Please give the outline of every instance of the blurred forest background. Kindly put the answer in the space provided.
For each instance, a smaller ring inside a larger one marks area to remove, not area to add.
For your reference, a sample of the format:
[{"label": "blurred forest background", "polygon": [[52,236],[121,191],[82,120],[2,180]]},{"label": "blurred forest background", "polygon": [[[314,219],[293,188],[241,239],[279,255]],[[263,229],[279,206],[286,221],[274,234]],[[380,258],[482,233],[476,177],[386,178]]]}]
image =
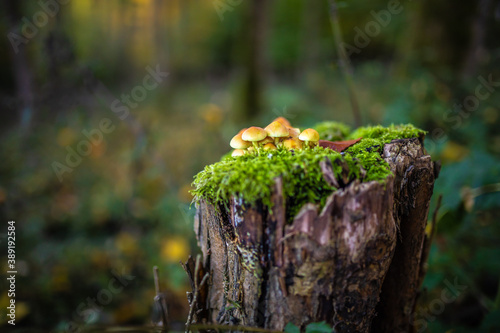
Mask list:
[{"label": "blurred forest background", "polygon": [[[105,0],[47,0],[37,1],[3,0],[0,6],[0,107],[2,111],[0,165],[1,270],[7,271],[6,242],[7,220],[16,220],[17,250],[16,328],[63,329],[72,321],[83,327],[88,324],[142,325],[151,323],[154,293],[152,266],[158,265],[172,320],[184,323],[187,313],[187,277],[178,262],[198,252],[192,229],[194,209],[190,209],[190,187],[193,175],[228,151],[230,138],[241,128],[253,124],[262,126],[278,116],[285,116],[296,126],[310,126],[319,121],[334,120],[354,125],[346,83],[339,64],[326,1],[286,0]],[[435,160],[442,160],[442,172],[436,184],[432,210],[440,193],[444,200],[437,216],[438,226],[415,319],[417,330],[466,332],[493,331],[500,328],[500,0],[430,1],[353,0],[337,2],[343,39],[352,61],[352,74],[364,124],[412,123],[428,131],[425,145]],[[116,273],[136,277],[95,312],[86,299],[102,296]],[[6,325],[7,281],[1,279],[0,325]],[[94,144],[90,145],[85,134],[94,133]],[[149,72],[169,72],[152,79]]]}]

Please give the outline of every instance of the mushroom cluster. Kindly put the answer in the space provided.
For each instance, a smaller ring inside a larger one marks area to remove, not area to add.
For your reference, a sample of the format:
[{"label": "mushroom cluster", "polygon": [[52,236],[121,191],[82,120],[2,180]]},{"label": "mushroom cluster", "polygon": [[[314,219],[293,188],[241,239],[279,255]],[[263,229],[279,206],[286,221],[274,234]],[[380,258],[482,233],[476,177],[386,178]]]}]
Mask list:
[{"label": "mushroom cluster", "polygon": [[248,153],[258,152],[262,150],[272,150],[281,149],[294,150],[311,148],[319,144],[319,135],[316,130],[309,128],[301,132],[299,128],[292,127],[289,121],[282,117],[278,117],[266,127],[262,128],[254,126],[240,130],[239,133],[232,138],[230,145],[234,149],[232,157],[241,156]]}]

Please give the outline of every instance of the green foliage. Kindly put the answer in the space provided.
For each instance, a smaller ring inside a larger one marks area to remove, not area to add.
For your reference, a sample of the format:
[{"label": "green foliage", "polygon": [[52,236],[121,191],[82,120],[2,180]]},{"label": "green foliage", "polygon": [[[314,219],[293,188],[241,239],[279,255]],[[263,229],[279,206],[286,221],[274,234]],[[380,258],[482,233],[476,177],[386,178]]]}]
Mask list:
[{"label": "green foliage", "polygon": [[330,333],[334,332],[333,328],[328,324],[324,321],[316,323],[311,323],[306,326],[306,333]]},{"label": "green foliage", "polygon": [[300,328],[294,324],[290,322],[285,326],[284,331],[286,333],[300,333]]},{"label": "green foliage", "polygon": [[[305,331],[307,333],[331,333],[335,332],[331,326],[324,321],[321,322],[311,323],[306,326]],[[300,333],[300,328],[294,324],[290,322],[285,327],[284,332],[287,333]]]}]

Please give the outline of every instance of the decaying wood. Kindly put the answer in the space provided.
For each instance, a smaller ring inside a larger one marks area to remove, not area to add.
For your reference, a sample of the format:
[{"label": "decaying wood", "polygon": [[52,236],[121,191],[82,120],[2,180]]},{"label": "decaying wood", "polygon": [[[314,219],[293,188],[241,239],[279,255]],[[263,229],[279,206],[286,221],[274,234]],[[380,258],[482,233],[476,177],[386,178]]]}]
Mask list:
[{"label": "decaying wood", "polygon": [[394,183],[395,193],[394,215],[398,226],[400,235],[392,263],[383,286],[380,303],[377,310],[379,314],[374,323],[374,330],[378,332],[407,332],[415,330],[412,325],[417,296],[421,281],[421,259],[425,252],[425,230],[434,183],[439,173],[439,166],[432,162],[431,157],[425,154],[421,142],[415,138],[411,140],[399,140],[384,147],[384,158],[390,164],[392,172],[397,175]]},{"label": "decaying wood", "polygon": [[333,325],[337,332],[378,332],[411,331],[410,321],[420,283],[421,261],[429,203],[437,171],[429,156],[424,153],[421,143],[418,139],[396,140],[385,146],[383,158],[389,163],[394,174],[384,184],[351,179],[346,165],[342,165],[342,172],[335,174],[329,160],[322,162],[321,167],[326,181],[339,188],[327,198],[323,209],[313,204],[306,204],[290,223],[286,223],[286,200],[283,196],[281,179],[276,179],[271,209],[260,204],[249,206],[241,199],[235,198],[224,206],[216,207],[203,201],[198,203],[194,227],[203,256],[203,270],[211,275],[202,292],[199,314],[193,322],[259,327],[281,331],[289,321],[302,328],[312,322],[325,321]]}]

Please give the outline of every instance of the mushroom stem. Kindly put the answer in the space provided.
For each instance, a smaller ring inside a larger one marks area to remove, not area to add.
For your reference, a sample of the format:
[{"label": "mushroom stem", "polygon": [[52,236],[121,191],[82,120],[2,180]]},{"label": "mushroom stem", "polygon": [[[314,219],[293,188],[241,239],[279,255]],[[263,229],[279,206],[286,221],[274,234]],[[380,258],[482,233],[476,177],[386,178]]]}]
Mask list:
[{"label": "mushroom stem", "polygon": [[255,141],[252,142],[252,143],[257,153],[257,155],[260,155],[260,148],[257,142]]}]

